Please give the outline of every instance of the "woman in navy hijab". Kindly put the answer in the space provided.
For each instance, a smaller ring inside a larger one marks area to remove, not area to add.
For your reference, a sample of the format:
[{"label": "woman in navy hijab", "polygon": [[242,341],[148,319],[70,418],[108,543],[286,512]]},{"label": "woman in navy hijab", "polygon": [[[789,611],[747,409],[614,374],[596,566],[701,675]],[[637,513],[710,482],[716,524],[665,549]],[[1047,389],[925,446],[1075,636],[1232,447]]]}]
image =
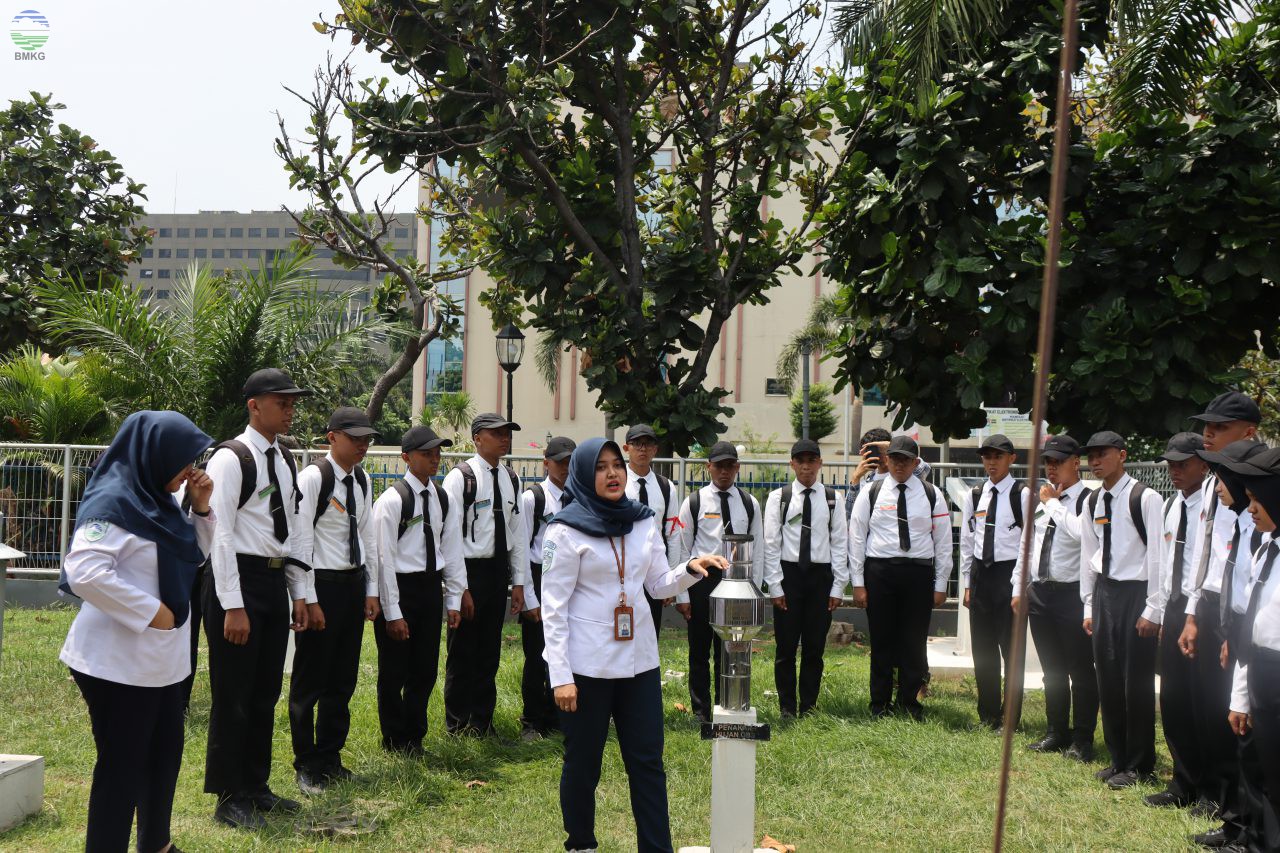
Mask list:
[{"label": "woman in navy hijab", "polygon": [[[212,543],[214,520],[208,508],[213,482],[192,464],[214,442],[183,415],[173,412],[141,411],[128,416],[97,464],[78,510],[75,533],[64,562],[60,588],[84,600],[59,656],[68,665],[88,707],[97,753],[88,808],[86,851],[127,851],[136,811],[138,851],[177,851],[170,838],[170,816],[183,747],[184,716],[181,683],[189,673],[189,604],[193,576]],[[190,515],[182,510],[174,494],[185,486],[191,505]]]},{"label": "woman in navy hijab", "polygon": [[615,442],[594,438],[583,442],[572,454],[566,492],[573,500],[549,522],[542,553],[542,614],[545,636],[545,656],[566,742],[560,796],[567,850],[595,850],[595,797],[610,720],[614,723],[627,773],[640,853],[668,853],[672,850],[663,759],[663,721],[657,640],[644,592],[659,600],[686,590],[707,574],[707,566],[728,567],[724,557],[700,556],[671,569],[652,509],[625,497],[626,468]]}]

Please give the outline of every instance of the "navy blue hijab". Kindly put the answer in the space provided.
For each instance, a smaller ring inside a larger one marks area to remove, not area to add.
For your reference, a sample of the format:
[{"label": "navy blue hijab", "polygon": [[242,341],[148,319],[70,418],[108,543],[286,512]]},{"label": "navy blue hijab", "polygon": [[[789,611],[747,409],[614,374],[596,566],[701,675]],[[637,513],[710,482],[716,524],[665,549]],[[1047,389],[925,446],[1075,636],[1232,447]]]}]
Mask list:
[{"label": "navy blue hijab", "polygon": [[578,445],[571,457],[565,492],[572,498],[571,502],[552,518],[549,524],[564,524],[591,535],[604,537],[625,535],[630,532],[635,522],[655,514],[651,508],[624,496],[618,501],[607,500],[596,493],[596,465],[603,449],[610,448],[622,458],[621,450],[616,442],[600,438],[590,438]]},{"label": "navy blue hijab", "polygon": [[[170,411],[139,411],[126,418],[106,451],[98,460],[77,512],[76,528],[95,521],[107,522],[156,544],[160,599],[174,614],[176,627],[184,624],[189,614],[191,590],[198,565],[205,559],[198,546],[194,528],[166,487],[168,483],[215,442],[183,415]],[[64,571],[59,588],[72,593]]]}]

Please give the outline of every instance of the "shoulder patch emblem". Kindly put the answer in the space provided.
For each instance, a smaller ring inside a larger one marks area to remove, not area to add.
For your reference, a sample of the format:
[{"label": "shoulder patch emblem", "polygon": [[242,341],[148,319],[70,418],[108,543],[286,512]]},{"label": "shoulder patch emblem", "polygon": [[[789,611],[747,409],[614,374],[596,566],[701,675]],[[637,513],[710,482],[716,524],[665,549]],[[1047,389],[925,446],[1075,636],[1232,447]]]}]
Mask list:
[{"label": "shoulder patch emblem", "polygon": [[96,542],[102,539],[106,534],[110,526],[109,522],[98,519],[85,522],[84,529],[84,536],[87,541],[92,542]]}]

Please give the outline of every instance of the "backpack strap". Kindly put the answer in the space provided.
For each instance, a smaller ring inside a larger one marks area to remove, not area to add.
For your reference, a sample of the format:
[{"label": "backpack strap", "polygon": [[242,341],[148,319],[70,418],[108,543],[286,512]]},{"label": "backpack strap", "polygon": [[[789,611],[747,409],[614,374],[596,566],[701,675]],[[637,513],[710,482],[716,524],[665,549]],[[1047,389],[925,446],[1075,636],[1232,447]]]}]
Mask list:
[{"label": "backpack strap", "polygon": [[970,533],[976,531],[976,515],[978,503],[979,503],[985,482],[981,482],[972,488],[971,493],[971,512],[968,524]]},{"label": "backpack strap", "polygon": [[744,507],[747,518],[747,532],[748,534],[754,522],[755,512],[755,506],[751,496],[735,485],[735,489]]},{"label": "backpack strap", "polygon": [[1079,516],[1085,504],[1086,500],[1093,491],[1085,487],[1081,491],[1076,500],[1075,514]]},{"label": "backpack strap", "polygon": [[284,459],[289,470],[292,480],[292,489],[295,507],[294,512],[296,513],[301,500],[301,493],[297,483],[298,473],[296,465],[296,461],[291,451],[282,447],[280,450],[281,455]]},{"label": "backpack strap", "polygon": [[543,522],[546,506],[546,494],[540,483],[534,483],[526,491],[533,495],[533,516],[531,520],[531,532],[529,540],[529,548],[533,545]]},{"label": "backpack strap", "polygon": [[312,467],[316,467],[320,472],[321,480],[313,521],[313,526],[317,523],[326,511],[335,486],[335,472],[327,456],[318,459],[312,463]]},{"label": "backpack strap", "polygon": [[835,513],[836,494],[834,490],[823,482],[822,487],[828,510],[828,518],[829,536],[833,529]]},{"label": "backpack strap", "polygon": [[1131,488],[1129,496],[1129,507],[1130,519],[1138,534],[1145,548],[1148,541],[1147,531],[1141,505],[1143,496],[1148,489],[1145,484],[1135,479],[1134,484]]},{"label": "backpack strap", "polygon": [[1021,494],[1027,489],[1021,480],[1014,479],[1009,492],[1009,500],[1016,528],[1022,529],[1024,521]]},{"label": "backpack strap", "polygon": [[[256,462],[249,446],[243,442],[235,439],[231,439],[220,443],[215,447],[214,453],[223,448],[231,450],[237,457],[240,463],[242,479],[237,508],[243,508],[254,494],[257,474]],[[292,455],[288,454],[291,460]]]},{"label": "backpack strap", "polygon": [[402,538],[410,522],[414,516],[416,501],[412,490],[403,478],[393,483],[392,488],[399,495],[402,505],[398,524],[397,539]]},{"label": "backpack strap", "polygon": [[692,527],[692,537],[691,542],[696,542],[698,533],[700,510],[700,488],[694,490],[690,495],[688,501]]},{"label": "backpack strap", "polygon": [[[477,483],[475,473],[467,461],[457,463],[456,469],[461,473],[463,480],[463,505],[462,528],[463,537],[466,538],[468,534],[468,510],[472,509],[476,501]],[[474,542],[474,531],[472,527],[471,535]],[[475,515],[478,515],[478,510],[474,510]]]},{"label": "backpack strap", "polygon": [[508,465],[502,465],[507,472],[511,481],[513,494],[513,515],[519,515],[520,511],[520,504],[519,497],[521,490],[521,485],[519,477],[516,473],[513,468]]},{"label": "backpack strap", "polygon": [[[655,475],[663,501],[663,507],[659,517],[659,528],[665,547],[669,534],[665,513],[670,505],[670,498],[673,489],[671,480],[655,471]],[[694,538],[696,539],[697,512],[693,516],[695,529]]]},{"label": "backpack strap", "polygon": [[780,526],[785,526],[790,501],[792,494],[792,490],[789,484],[777,490],[780,494]]},{"label": "backpack strap", "polygon": [[886,478],[882,478],[876,480],[871,483],[868,493],[868,508],[867,519],[869,525],[874,510],[874,505],[881,491]]}]

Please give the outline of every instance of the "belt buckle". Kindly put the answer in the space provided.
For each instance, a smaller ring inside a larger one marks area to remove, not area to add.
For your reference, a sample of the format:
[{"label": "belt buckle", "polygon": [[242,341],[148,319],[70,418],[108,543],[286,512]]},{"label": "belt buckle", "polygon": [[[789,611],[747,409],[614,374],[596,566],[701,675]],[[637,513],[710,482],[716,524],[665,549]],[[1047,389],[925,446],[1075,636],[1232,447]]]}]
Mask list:
[{"label": "belt buckle", "polygon": [[266,564],[269,569],[282,569],[285,564],[285,559],[282,557],[277,557],[273,558],[267,558]]}]

